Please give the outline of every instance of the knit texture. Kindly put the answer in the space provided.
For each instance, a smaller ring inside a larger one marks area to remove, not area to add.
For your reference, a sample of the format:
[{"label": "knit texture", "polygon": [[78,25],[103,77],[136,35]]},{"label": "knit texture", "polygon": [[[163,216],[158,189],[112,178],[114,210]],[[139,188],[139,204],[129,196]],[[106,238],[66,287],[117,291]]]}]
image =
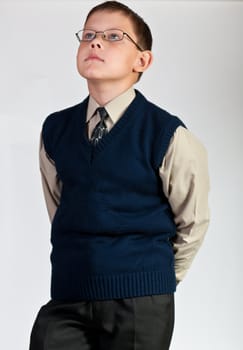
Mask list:
[{"label": "knit texture", "polygon": [[161,180],[158,171],[172,136],[178,126],[185,126],[180,120],[146,100],[142,94],[136,91],[136,96],[123,115],[107,135],[105,135],[95,147],[88,141],[86,127],[86,115],[88,98],[81,103],[48,116],[44,122],[42,132],[45,149],[49,157],[54,161],[63,186],[60,204],[53,219],[51,233],[52,251],[51,255],[52,269],[51,298],[59,300],[98,300],[141,296],[146,295],[170,293],[175,291],[174,253],[170,241],[177,231],[170,206],[163,192]]}]

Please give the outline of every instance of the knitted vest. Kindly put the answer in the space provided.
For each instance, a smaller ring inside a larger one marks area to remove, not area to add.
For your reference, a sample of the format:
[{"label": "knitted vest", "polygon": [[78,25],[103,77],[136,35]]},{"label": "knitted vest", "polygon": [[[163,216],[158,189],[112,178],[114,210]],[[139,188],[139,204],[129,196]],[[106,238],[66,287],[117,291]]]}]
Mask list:
[{"label": "knitted vest", "polygon": [[136,91],[136,97],[119,120],[95,148],[87,138],[86,117],[88,98],[81,103],[48,116],[44,122],[42,132],[44,145],[48,155],[55,163],[58,175],[63,184],[60,202],[52,223],[51,236],[52,249],[51,256],[52,267],[51,298],[58,300],[90,300],[122,298],[175,292],[174,255],[170,239],[177,233],[170,206],[162,190],[162,184],[158,171],[171,139],[177,127],[183,124],[180,120],[146,100],[140,92]]}]

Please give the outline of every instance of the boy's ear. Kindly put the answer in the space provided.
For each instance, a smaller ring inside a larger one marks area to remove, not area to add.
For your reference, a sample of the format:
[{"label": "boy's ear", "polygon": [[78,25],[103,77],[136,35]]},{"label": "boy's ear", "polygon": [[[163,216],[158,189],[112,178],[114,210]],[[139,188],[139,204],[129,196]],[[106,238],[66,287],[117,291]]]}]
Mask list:
[{"label": "boy's ear", "polygon": [[134,72],[142,73],[143,72],[150,66],[153,60],[153,56],[151,51],[150,50],[146,50],[144,51],[138,52],[138,56],[135,62],[133,69]]}]

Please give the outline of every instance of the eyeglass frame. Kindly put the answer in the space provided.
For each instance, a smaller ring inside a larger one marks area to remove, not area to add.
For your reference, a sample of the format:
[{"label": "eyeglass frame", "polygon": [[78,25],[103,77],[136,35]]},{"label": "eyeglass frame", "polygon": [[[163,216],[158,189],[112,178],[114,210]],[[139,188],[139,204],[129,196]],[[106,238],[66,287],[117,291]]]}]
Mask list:
[{"label": "eyeglass frame", "polygon": [[[125,36],[136,46],[138,50],[142,52],[144,51],[132,38],[129,34],[121,30],[122,29],[113,28],[102,31],[96,31],[92,29],[88,29],[86,28],[81,30],[80,30],[77,32],[75,34],[77,38],[80,43],[83,42],[91,42],[96,38],[97,34],[101,34],[102,32],[102,36],[103,40],[110,42],[116,42],[121,41],[124,39],[124,35]],[[123,36],[122,39],[111,41],[106,39],[105,34],[106,31],[110,31],[108,30],[117,30],[121,32]],[[88,30],[94,33],[94,37],[91,39],[90,40],[86,40],[80,39],[79,34],[80,33],[87,30]]]}]

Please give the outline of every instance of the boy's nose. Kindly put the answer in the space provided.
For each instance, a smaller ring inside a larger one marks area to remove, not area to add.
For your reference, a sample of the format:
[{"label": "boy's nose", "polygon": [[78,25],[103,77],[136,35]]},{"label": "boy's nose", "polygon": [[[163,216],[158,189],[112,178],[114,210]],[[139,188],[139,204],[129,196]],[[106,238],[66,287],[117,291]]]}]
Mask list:
[{"label": "boy's nose", "polygon": [[95,47],[100,48],[101,48],[101,46],[99,42],[92,42],[91,45],[92,48],[97,48]]},{"label": "boy's nose", "polygon": [[102,48],[102,35],[101,37],[100,32],[98,36],[97,33],[95,37],[91,42],[91,47],[94,48],[100,48],[98,49]]}]

